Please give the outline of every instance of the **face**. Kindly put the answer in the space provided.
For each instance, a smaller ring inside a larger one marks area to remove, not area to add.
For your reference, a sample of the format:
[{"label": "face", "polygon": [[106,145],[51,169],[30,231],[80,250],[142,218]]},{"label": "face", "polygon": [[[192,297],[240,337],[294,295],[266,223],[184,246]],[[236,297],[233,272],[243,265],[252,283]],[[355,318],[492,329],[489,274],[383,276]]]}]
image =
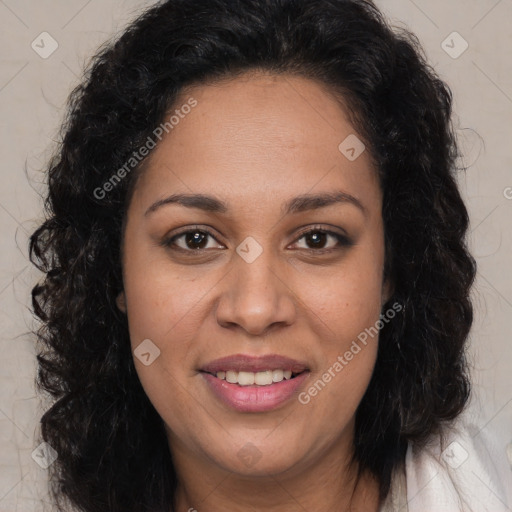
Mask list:
[{"label": "face", "polygon": [[[128,210],[123,249],[124,292],[119,298],[119,307],[127,313],[136,370],[147,395],[165,423],[170,447],[178,467],[182,460],[246,475],[278,474],[309,466],[330,453],[346,454],[352,442],[354,415],[371,378],[377,351],[377,338],[369,338],[365,346],[356,339],[377,321],[388,295],[388,284],[383,282],[384,244],[381,191],[368,152],[343,154],[337,146],[355,131],[340,104],[322,85],[304,78],[252,73],[220,84],[189,87],[176,105],[182,115],[152,152],[146,170],[141,174]],[[194,108],[179,108],[187,103]]]}]

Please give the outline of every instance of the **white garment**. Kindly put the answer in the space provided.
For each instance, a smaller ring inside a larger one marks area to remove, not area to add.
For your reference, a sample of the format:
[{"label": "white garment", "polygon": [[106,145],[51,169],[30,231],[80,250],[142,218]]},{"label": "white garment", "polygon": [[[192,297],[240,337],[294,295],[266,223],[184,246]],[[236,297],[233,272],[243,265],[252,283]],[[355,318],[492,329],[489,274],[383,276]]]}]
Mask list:
[{"label": "white garment", "polygon": [[442,436],[433,436],[422,450],[410,442],[406,453],[405,474],[398,472],[393,475],[390,493],[380,510],[384,512],[512,512],[512,470],[507,460],[505,448],[497,448],[486,432],[462,420],[445,430]]}]

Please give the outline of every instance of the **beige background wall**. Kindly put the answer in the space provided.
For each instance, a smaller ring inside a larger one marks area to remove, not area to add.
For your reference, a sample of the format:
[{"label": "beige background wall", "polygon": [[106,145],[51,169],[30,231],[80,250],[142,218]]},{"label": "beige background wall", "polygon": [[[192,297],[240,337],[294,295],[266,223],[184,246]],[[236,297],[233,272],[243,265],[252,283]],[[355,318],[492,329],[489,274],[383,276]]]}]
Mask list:
[{"label": "beige background wall", "polygon": [[[43,177],[40,172],[50,152],[49,145],[55,139],[65,99],[77,81],[86,58],[113,32],[123,27],[138,9],[154,2],[129,0],[0,0],[0,156],[0,234],[2,246],[0,253],[0,512],[38,510],[45,495],[45,472],[31,458],[40,410],[34,390],[35,362],[33,341],[27,333],[33,324],[29,309],[29,292],[37,276],[27,260],[27,239],[41,214],[40,190]],[[512,48],[512,0],[381,0],[377,3],[395,22],[409,27],[418,35],[432,64],[454,90],[456,121],[470,167],[460,183],[469,207],[472,222],[471,245],[480,267],[475,291],[476,319],[472,333],[470,350],[474,368],[474,397],[470,412],[479,426],[490,431],[503,450],[512,440],[512,347],[510,320],[512,316],[512,127],[512,68],[510,56]],[[56,51],[44,60],[30,45],[35,39],[39,53],[51,50],[51,44],[58,44]],[[49,33],[56,43],[46,35],[38,37],[43,32]]]}]

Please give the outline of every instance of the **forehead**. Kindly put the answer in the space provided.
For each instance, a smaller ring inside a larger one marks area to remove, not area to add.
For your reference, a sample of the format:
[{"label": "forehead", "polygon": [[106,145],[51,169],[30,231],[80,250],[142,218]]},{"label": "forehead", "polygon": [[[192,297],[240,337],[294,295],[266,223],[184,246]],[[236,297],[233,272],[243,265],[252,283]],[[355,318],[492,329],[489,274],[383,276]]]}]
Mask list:
[{"label": "forehead", "polygon": [[[375,171],[367,150],[352,162],[340,150],[340,144],[349,137],[357,137],[356,130],[350,122],[343,104],[325,85],[303,77],[250,72],[238,78],[188,87],[182,91],[167,118],[175,114],[173,126],[153,151],[139,183],[142,191],[154,195],[169,187],[185,192],[215,192],[221,196],[231,192],[241,200],[249,195],[282,196],[305,193],[318,186],[323,189],[348,188],[355,196],[377,185]],[[194,108],[183,108],[190,104],[195,104]]]}]

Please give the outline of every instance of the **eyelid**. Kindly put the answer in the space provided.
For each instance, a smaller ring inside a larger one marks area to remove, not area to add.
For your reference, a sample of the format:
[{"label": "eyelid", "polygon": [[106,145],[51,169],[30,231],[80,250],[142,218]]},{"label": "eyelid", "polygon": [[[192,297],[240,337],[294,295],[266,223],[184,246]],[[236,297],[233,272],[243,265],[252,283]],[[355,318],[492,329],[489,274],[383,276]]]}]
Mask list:
[{"label": "eyelid", "polygon": [[[305,235],[309,233],[318,231],[327,234],[337,235],[338,236],[343,237],[349,240],[349,236],[345,230],[337,227],[333,229],[333,227],[324,225],[317,224],[315,225],[309,225],[304,227],[300,229],[296,237],[295,241],[296,241]],[[338,233],[336,230],[342,231]]]}]

